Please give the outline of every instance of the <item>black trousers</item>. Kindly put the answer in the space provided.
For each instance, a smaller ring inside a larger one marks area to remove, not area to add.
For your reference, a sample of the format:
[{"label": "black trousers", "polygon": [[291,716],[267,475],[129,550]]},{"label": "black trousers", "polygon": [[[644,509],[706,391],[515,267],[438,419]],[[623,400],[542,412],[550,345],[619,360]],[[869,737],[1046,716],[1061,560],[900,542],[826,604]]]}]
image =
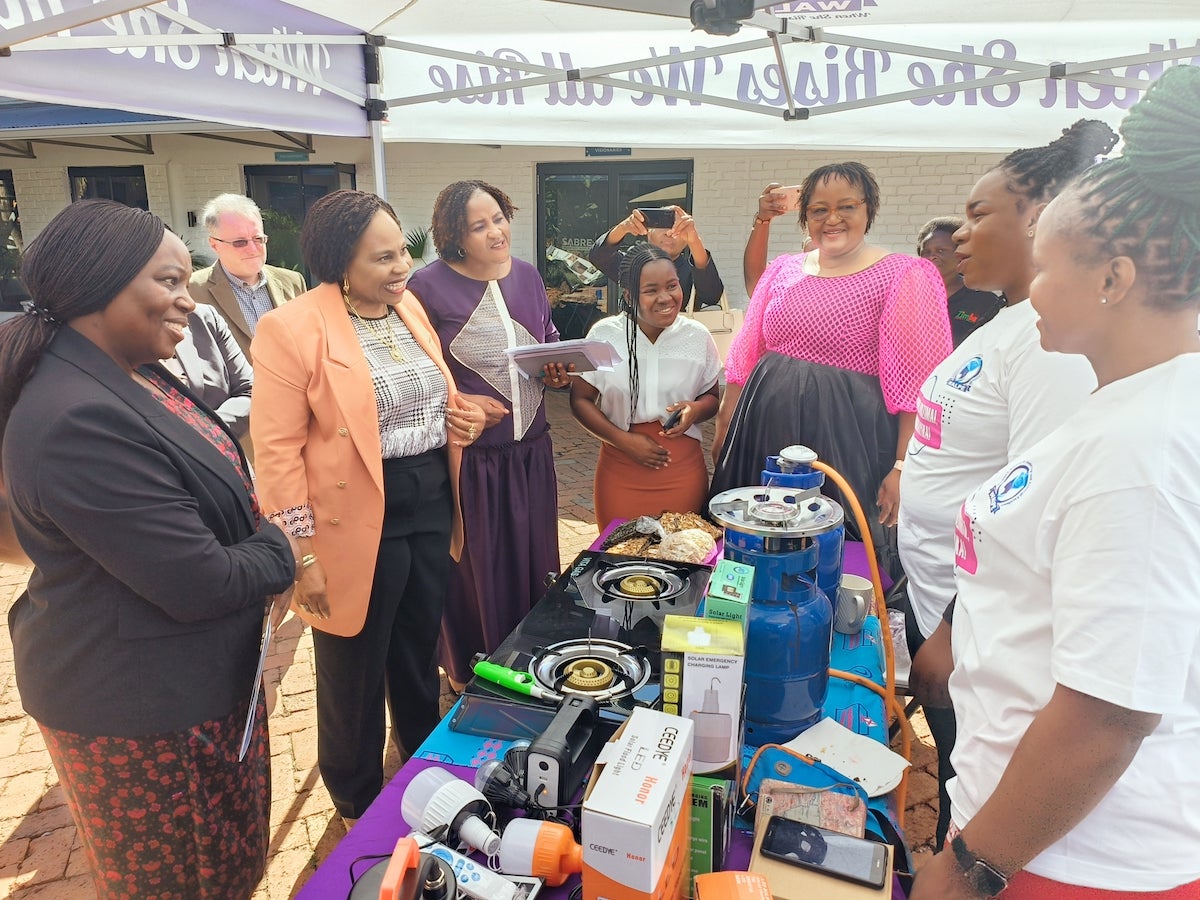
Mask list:
[{"label": "black trousers", "polygon": [[[939,810],[933,852],[937,853],[943,848],[950,823],[950,802],[947,789],[947,782],[955,773],[950,759],[956,738],[956,717],[952,707],[946,708],[932,707],[922,704],[923,712],[937,751]],[[925,641],[909,602],[905,605],[906,639],[911,658],[915,659],[918,651]]]},{"label": "black trousers", "polygon": [[440,449],[416,456],[384,461],[385,511],[373,585],[364,627],[355,637],[342,637],[314,630],[318,731],[318,760],[321,776],[340,815],[358,819],[382,789],[385,740],[385,701],[391,713],[394,739],[403,754],[412,754],[439,722],[439,678],[435,659],[449,569],[449,547],[452,516],[451,495],[445,452]]}]

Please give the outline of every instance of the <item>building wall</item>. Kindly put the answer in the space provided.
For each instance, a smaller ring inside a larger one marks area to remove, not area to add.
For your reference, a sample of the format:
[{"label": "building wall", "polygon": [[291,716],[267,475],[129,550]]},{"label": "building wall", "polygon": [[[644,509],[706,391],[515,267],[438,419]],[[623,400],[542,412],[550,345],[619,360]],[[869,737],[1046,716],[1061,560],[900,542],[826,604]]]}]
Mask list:
[{"label": "building wall", "polygon": [[[704,241],[721,268],[732,304],[744,305],[747,300],[740,273],[742,251],[757,208],[757,197],[767,182],[798,183],[811,167],[852,158],[869,165],[881,184],[882,204],[870,240],[893,250],[912,252],[916,231],[931,216],[960,212],[973,181],[1001,158],[999,154],[953,153],[914,153],[698,150],[690,155],[694,168],[694,215]],[[143,165],[152,209],[188,241],[193,250],[208,251],[203,226],[187,227],[187,212],[199,213],[207,199],[223,191],[244,192],[243,165],[274,164],[274,150],[181,135],[156,135],[153,156],[35,144],[37,160],[7,159],[1,165],[12,169],[25,240],[30,240],[70,199],[67,166]],[[582,148],[393,143],[387,146],[387,193],[406,227],[428,226],[437,194],[446,184],[459,179],[481,178],[504,188],[519,209],[513,228],[513,254],[532,261],[535,251],[536,166],[543,162],[587,162]],[[368,141],[317,137],[310,163],[347,163],[356,166],[358,188],[375,189]],[[772,225],[768,257],[797,250],[803,237],[794,219],[781,217]],[[687,154],[634,150],[633,160],[688,158]]]}]

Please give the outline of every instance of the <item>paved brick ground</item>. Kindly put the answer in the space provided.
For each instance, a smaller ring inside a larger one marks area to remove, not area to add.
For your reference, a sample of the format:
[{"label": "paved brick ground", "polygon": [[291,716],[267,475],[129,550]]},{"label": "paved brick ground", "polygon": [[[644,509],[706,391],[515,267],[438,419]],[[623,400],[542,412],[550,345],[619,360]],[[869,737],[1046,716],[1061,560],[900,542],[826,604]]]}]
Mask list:
[{"label": "paved brick ground", "polygon": [[[29,570],[0,564],[0,805],[0,896],[24,900],[94,900],[95,895],[64,799],[35,723],[22,712],[14,681],[12,648],[7,626],[7,612],[24,587]],[[345,833],[316,769],[316,727],[312,638],[299,620],[290,617],[281,628],[266,668],[272,754],[272,833],[267,874],[254,896],[258,900],[284,900],[295,893]],[[570,417],[565,396],[553,395],[547,400],[554,437],[559,491],[559,530],[562,561],[566,563],[595,538],[591,492],[597,444]],[[914,848],[927,849],[936,817],[936,760],[920,717],[913,722],[918,734],[909,791],[907,831]],[[392,772],[400,761],[392,754],[387,763]]]}]

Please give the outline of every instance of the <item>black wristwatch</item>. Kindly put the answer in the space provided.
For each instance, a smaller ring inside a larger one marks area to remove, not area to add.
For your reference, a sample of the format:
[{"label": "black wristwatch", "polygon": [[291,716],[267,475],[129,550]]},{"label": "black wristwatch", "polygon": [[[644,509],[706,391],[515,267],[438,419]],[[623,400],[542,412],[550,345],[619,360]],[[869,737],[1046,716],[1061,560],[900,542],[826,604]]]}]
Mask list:
[{"label": "black wristwatch", "polygon": [[994,897],[1008,886],[1008,877],[992,865],[975,855],[967,846],[962,836],[958,833],[952,840],[950,845],[958,867],[973,890],[981,897]]}]

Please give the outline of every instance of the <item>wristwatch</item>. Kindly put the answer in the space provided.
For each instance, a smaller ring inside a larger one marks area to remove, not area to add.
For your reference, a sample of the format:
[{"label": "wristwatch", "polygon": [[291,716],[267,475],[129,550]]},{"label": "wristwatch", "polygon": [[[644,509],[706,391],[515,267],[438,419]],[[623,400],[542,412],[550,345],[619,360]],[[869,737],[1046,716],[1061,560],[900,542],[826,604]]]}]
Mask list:
[{"label": "wristwatch", "polygon": [[958,866],[971,888],[981,897],[994,897],[1007,887],[1009,878],[989,863],[975,855],[967,846],[961,834],[957,834],[951,841],[951,848]]}]

